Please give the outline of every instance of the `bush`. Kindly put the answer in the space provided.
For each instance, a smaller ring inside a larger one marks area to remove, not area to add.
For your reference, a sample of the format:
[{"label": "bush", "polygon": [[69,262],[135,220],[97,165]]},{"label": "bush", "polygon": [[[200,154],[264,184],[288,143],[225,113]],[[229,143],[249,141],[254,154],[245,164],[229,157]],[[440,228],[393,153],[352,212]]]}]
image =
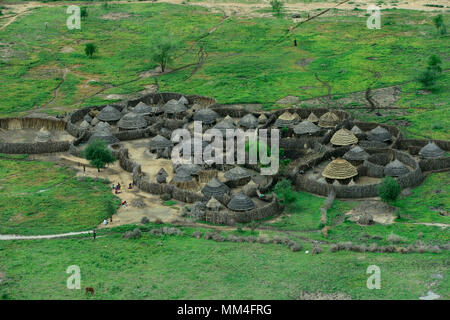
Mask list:
[{"label": "bush", "polygon": [[276,184],[274,188],[274,191],[279,199],[283,204],[288,204],[294,202],[296,198],[295,196],[295,192],[293,190],[292,185],[290,181],[286,179],[283,179]]},{"label": "bush", "polygon": [[140,238],[142,234],[140,229],[136,228],[132,231],[128,231],[124,233],[123,238],[128,239],[136,239]]},{"label": "bush", "polygon": [[274,16],[278,16],[278,17],[282,16],[283,11],[284,3],[278,0],[271,0],[270,2],[271,8],[272,6],[272,11]]},{"label": "bush", "polygon": [[141,222],[141,224],[148,224],[150,222],[148,218],[146,217],[142,217]]},{"label": "bush", "polygon": [[151,51],[151,58],[154,62],[159,64],[161,68],[161,72],[164,72],[168,63],[172,61],[174,53],[176,49],[176,42],[169,38],[165,37],[157,37],[159,38],[158,42],[153,44]]},{"label": "bush", "polygon": [[95,44],[91,43],[87,43],[85,46],[85,53],[88,57],[92,58],[92,57],[98,50],[97,46]]},{"label": "bush", "polygon": [[85,152],[86,159],[89,160],[91,165],[96,167],[99,172],[106,164],[113,163],[115,159],[111,152],[107,147],[106,143],[101,140],[95,140],[89,144],[86,149]]},{"label": "bush", "polygon": [[154,224],[163,224],[163,222],[160,218],[156,218],[154,222]]},{"label": "bush", "polygon": [[320,254],[322,251],[322,249],[318,243],[313,243],[312,249],[311,250],[311,254]]},{"label": "bush", "polygon": [[169,201],[171,199],[171,195],[167,193],[163,193],[163,195],[162,193],[160,197],[161,199],[161,200],[165,201]]},{"label": "bush", "polygon": [[387,238],[388,241],[392,243],[396,243],[405,242],[408,240],[406,238],[399,236],[393,233],[391,233]]},{"label": "bush", "polygon": [[302,245],[299,243],[294,243],[289,247],[291,251],[296,252],[302,250]]},{"label": "bush", "polygon": [[397,180],[392,177],[384,177],[378,189],[378,194],[382,200],[382,201],[387,202],[396,200],[401,192],[401,188],[397,181]]},{"label": "bush", "polygon": [[197,239],[200,239],[202,236],[202,232],[198,231],[196,231],[193,233],[193,237]]}]

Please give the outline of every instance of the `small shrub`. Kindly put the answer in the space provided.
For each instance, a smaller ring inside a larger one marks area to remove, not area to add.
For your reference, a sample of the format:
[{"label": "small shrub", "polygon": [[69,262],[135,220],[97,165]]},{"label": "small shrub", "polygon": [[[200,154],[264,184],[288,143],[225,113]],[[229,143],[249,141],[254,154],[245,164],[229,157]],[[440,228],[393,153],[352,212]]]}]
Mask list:
[{"label": "small shrub", "polygon": [[330,251],[333,252],[338,252],[339,250],[339,249],[338,245],[334,244],[333,243],[330,247]]},{"label": "small shrub", "polygon": [[391,177],[384,177],[378,189],[378,194],[383,201],[386,202],[392,201],[396,200],[399,195],[401,191],[401,188],[396,179],[395,179]]},{"label": "small shrub", "polygon": [[167,193],[163,193],[163,195],[162,193],[160,197],[161,199],[161,200],[165,201],[169,201],[171,199],[171,195]]},{"label": "small shrub", "polygon": [[320,254],[322,251],[322,249],[318,243],[313,243],[312,249],[311,250],[311,254]]},{"label": "small shrub", "polygon": [[212,240],[218,242],[223,242],[225,241],[225,237],[218,233],[214,233],[212,237]]},{"label": "small shrub", "polygon": [[202,236],[202,232],[198,231],[196,231],[193,233],[193,237],[197,239],[200,239]]},{"label": "small shrub", "polygon": [[359,224],[364,225],[372,225],[374,222],[372,215],[366,213],[362,215],[361,215],[358,220]]},{"label": "small shrub", "polygon": [[150,222],[148,218],[146,217],[142,217],[141,222],[141,224],[146,224]]},{"label": "small shrub", "polygon": [[85,46],[85,51],[84,49],[86,56],[87,56],[91,58],[94,54],[94,53],[98,52],[98,49],[96,45],[92,43],[87,43]]},{"label": "small shrub", "polygon": [[440,253],[441,251],[441,250],[438,246],[434,245],[436,246],[431,246],[428,250],[428,252],[433,253]]},{"label": "small shrub", "polygon": [[299,243],[295,243],[293,244],[289,247],[291,251],[296,252],[302,250],[302,245]]},{"label": "small shrub", "polygon": [[270,242],[270,240],[268,238],[264,237],[258,237],[257,239],[257,243],[258,242],[262,244],[266,244]]},{"label": "small shrub", "polygon": [[321,231],[324,238],[327,238],[328,236],[328,231],[331,229],[330,226],[325,226]]},{"label": "small shrub", "polygon": [[136,228],[132,231],[128,231],[124,233],[123,238],[128,239],[136,239],[140,238],[142,234],[140,229]]},{"label": "small shrub", "polygon": [[423,233],[421,232],[417,235],[418,239],[422,239],[423,237]]},{"label": "small shrub", "polygon": [[204,239],[209,240],[213,238],[214,234],[213,232],[206,232],[204,236]]},{"label": "small shrub", "polygon": [[375,243],[371,244],[367,249],[367,251],[372,252],[377,252],[378,250],[378,245]]},{"label": "small shrub", "polygon": [[234,235],[231,234],[227,236],[227,241],[233,242],[237,242],[237,238],[239,238]]},{"label": "small shrub", "polygon": [[283,179],[276,184],[274,188],[274,192],[275,192],[279,200],[284,204],[288,204],[294,202],[296,198],[295,196],[295,192],[293,191],[291,182],[287,179]]},{"label": "small shrub", "polygon": [[393,233],[392,233],[387,237],[387,241],[392,242],[390,243],[395,243],[406,242],[407,240],[406,238],[399,236]]},{"label": "small shrub", "polygon": [[160,218],[156,218],[154,222],[154,224],[159,224],[157,225],[162,224],[163,224],[163,222]]}]

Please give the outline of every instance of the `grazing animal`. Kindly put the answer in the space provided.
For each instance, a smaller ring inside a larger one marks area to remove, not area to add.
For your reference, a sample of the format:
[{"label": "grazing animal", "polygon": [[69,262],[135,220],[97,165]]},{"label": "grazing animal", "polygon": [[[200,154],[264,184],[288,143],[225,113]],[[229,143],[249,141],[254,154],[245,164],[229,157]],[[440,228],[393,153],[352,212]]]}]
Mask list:
[{"label": "grazing animal", "polygon": [[86,287],[85,290],[86,294],[90,293],[92,295],[96,294],[95,293],[94,289],[91,287]]}]

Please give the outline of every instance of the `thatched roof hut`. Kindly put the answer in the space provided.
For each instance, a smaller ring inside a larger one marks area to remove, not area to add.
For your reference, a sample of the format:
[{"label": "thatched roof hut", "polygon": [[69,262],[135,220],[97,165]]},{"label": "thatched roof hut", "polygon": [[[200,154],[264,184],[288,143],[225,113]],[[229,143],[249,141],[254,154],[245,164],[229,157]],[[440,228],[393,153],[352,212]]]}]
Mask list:
[{"label": "thatched roof hut", "polygon": [[219,211],[225,208],[216,198],[212,197],[211,198],[206,204],[206,208],[212,211]]},{"label": "thatched roof hut", "polygon": [[249,171],[239,166],[237,166],[225,172],[224,177],[228,180],[232,181],[251,177]]},{"label": "thatched roof hut", "polygon": [[247,196],[241,192],[242,193],[239,193],[231,199],[227,206],[230,210],[237,211],[246,211],[251,210],[255,208],[255,205],[253,201]]},{"label": "thatched roof hut", "polygon": [[100,130],[94,131],[94,132],[91,136],[88,141],[88,144],[95,140],[101,140],[107,143],[107,144],[111,144],[118,143],[119,141],[110,131],[103,129],[105,130]]},{"label": "thatched roof hut", "polygon": [[102,122],[97,118],[96,117],[92,119],[90,123],[92,126],[96,126],[99,122]]},{"label": "thatched roof hut", "polygon": [[369,158],[370,155],[362,148],[359,146],[354,146],[354,147],[344,154],[343,159],[353,161],[363,161]]},{"label": "thatched roof hut", "polygon": [[112,129],[110,125],[106,122],[103,122],[101,121],[97,123],[93,129],[94,132],[98,132],[103,131],[112,132]]},{"label": "thatched roof hut", "polygon": [[236,128],[236,127],[233,122],[228,120],[229,119],[224,119],[215,125],[214,128],[220,130],[224,135],[226,134],[226,130],[229,129],[235,130]]},{"label": "thatched roof hut", "polygon": [[90,128],[90,124],[85,120],[83,120],[80,124],[80,126],[79,124],[80,129],[86,130]]},{"label": "thatched roof hut", "polygon": [[168,176],[168,174],[164,168],[161,168],[157,173],[156,177],[156,181],[159,183],[166,183],[166,179]]},{"label": "thatched roof hut", "polygon": [[204,124],[208,124],[207,125],[215,123],[219,116],[214,110],[208,108],[205,108],[201,109],[196,112],[195,113],[193,117],[194,121],[200,121]]},{"label": "thatched roof hut", "polygon": [[34,141],[37,142],[49,142],[51,139],[51,133],[44,127],[42,127],[38,132],[36,136]]},{"label": "thatched roof hut", "polygon": [[243,117],[238,121],[238,125],[245,128],[252,128],[250,129],[256,128],[258,124],[258,120],[256,118],[253,114],[249,113]]},{"label": "thatched roof hut", "polygon": [[198,188],[198,184],[193,178],[193,177],[183,170],[180,170],[180,171],[176,173],[171,182],[173,184],[179,188],[184,189],[191,190],[195,190]]},{"label": "thatched roof hut", "polygon": [[319,127],[310,121],[309,120],[305,120],[300,123],[294,126],[293,129],[295,134],[300,135],[311,134],[309,135],[319,132],[321,129]]},{"label": "thatched roof hut", "polygon": [[228,115],[222,120],[225,121],[232,123],[234,126],[235,124],[235,122],[233,118]]},{"label": "thatched roof hut", "polygon": [[317,123],[319,120],[319,118],[312,112],[311,112],[308,117],[307,120],[313,123]]},{"label": "thatched roof hut", "polygon": [[354,134],[356,135],[357,134],[362,134],[363,132],[358,126],[354,125],[350,131]]},{"label": "thatched roof hut", "polygon": [[122,116],[121,112],[117,109],[111,106],[107,106],[101,110],[97,115],[96,118],[97,118],[101,121],[110,122],[118,121],[121,117]]},{"label": "thatched roof hut", "polygon": [[258,118],[258,122],[259,124],[263,124],[267,123],[268,119],[266,115],[263,112]]},{"label": "thatched roof hut", "polygon": [[118,127],[121,129],[130,130],[139,129],[147,127],[147,122],[143,117],[142,115],[132,112],[126,114],[120,119],[118,123]]},{"label": "thatched roof hut", "polygon": [[200,170],[201,169],[199,165],[195,164],[182,164],[178,166],[175,171],[177,174],[179,171],[183,171],[187,172],[190,175],[198,175]]},{"label": "thatched roof hut", "polygon": [[170,100],[164,105],[162,109],[163,109],[164,113],[173,115],[174,114],[181,114],[186,112],[187,110],[186,106],[182,103],[174,99]]},{"label": "thatched roof hut", "polygon": [[435,143],[431,142],[430,142],[422,148],[421,149],[419,152],[419,154],[422,158],[429,159],[440,158],[445,156],[445,151],[440,148]]},{"label": "thatched roof hut", "polygon": [[291,127],[295,125],[299,120],[300,119],[293,114],[288,111],[286,111],[278,117],[274,124],[277,127]]},{"label": "thatched roof hut", "polygon": [[396,177],[404,175],[410,172],[407,166],[399,160],[395,159],[395,160],[387,164],[384,169],[384,174],[387,176],[391,176]]},{"label": "thatched roof hut", "polygon": [[173,146],[173,142],[164,137],[160,135],[157,135],[150,140],[149,144],[149,148],[151,151],[161,149],[169,148]]},{"label": "thatched roof hut", "polygon": [[183,96],[177,101],[180,103],[186,106],[190,103],[189,102],[188,99],[184,96]]},{"label": "thatched roof hut", "polygon": [[358,139],[350,130],[343,128],[339,129],[341,130],[336,131],[330,140],[331,143],[336,146],[346,146],[358,143]]},{"label": "thatched roof hut", "polygon": [[138,114],[142,116],[149,115],[152,113],[152,107],[142,102],[140,102],[134,107],[133,112],[136,114]]},{"label": "thatched roof hut", "polygon": [[89,123],[91,123],[92,119],[92,117],[88,114],[86,114],[83,119],[84,120]]},{"label": "thatched roof hut", "polygon": [[202,190],[203,195],[214,197],[215,196],[221,196],[230,192],[230,188],[226,185],[218,180],[217,178],[214,178],[208,182]]},{"label": "thatched roof hut", "polygon": [[339,158],[330,162],[325,168],[322,173],[322,176],[329,179],[348,179],[358,175],[358,171],[357,170],[354,166],[344,159]]},{"label": "thatched roof hut", "polygon": [[368,140],[381,142],[385,142],[392,141],[392,136],[389,131],[385,128],[380,126],[377,126],[377,127],[369,131],[367,135],[368,139]]},{"label": "thatched roof hut", "polygon": [[334,113],[330,111],[324,114],[319,118],[319,122],[318,123],[319,127],[328,128],[334,128],[339,122],[340,121],[338,116]]}]

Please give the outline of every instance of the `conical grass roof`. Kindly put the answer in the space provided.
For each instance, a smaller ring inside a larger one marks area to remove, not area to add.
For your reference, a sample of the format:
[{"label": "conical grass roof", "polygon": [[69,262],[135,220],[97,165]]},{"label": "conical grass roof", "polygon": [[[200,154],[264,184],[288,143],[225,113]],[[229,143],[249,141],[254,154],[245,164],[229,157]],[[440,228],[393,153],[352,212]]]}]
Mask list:
[{"label": "conical grass roof", "polygon": [[[224,135],[226,134],[226,130],[229,129],[235,130],[236,128],[236,127],[233,122],[226,119],[223,120],[215,125],[214,128],[220,130]],[[225,136],[224,137],[225,139]]]},{"label": "conical grass roof", "polygon": [[134,107],[133,112],[136,114],[142,115],[142,116],[146,115],[150,115],[152,112],[152,107],[142,102],[140,102]]},{"label": "conical grass roof", "polygon": [[251,210],[255,208],[255,205],[253,201],[247,196],[243,193],[241,192],[234,196],[230,201],[227,206],[230,210],[237,211],[246,211]]},{"label": "conical grass roof", "polygon": [[84,120],[80,123],[79,127],[84,130],[86,130],[90,128],[90,124],[85,120]]},{"label": "conical grass roof", "polygon": [[97,118],[101,121],[105,121],[107,122],[114,121],[118,121],[122,116],[121,112],[117,109],[111,106],[107,106],[101,110],[96,117]]},{"label": "conical grass roof", "polygon": [[354,125],[351,130],[352,133],[356,135],[357,134],[362,134],[363,132],[358,126]]},{"label": "conical grass roof", "polygon": [[120,142],[110,131],[106,130],[97,130],[99,131],[95,131],[91,136],[88,141],[88,144],[92,143],[95,140],[99,140],[103,141],[108,144],[112,144]]},{"label": "conical grass roof", "polygon": [[265,124],[268,120],[267,116],[263,113],[258,117],[258,123],[261,124]]},{"label": "conical grass roof", "polygon": [[258,125],[258,121],[256,117],[253,114],[249,113],[243,117],[238,121],[238,125],[245,128],[256,128]]},{"label": "conical grass roof", "polygon": [[230,190],[228,186],[221,182],[216,178],[214,178],[208,182],[202,190],[202,193],[207,196],[221,196],[230,192]]},{"label": "conical grass roof", "polygon": [[332,128],[336,126],[339,122],[339,117],[334,113],[330,111],[322,115],[319,119],[318,125],[321,127],[326,128]]},{"label": "conical grass roof", "polygon": [[158,172],[156,176],[156,181],[159,183],[166,183],[166,178],[168,177],[168,173],[166,172],[164,168],[161,168]]},{"label": "conical grass roof", "polygon": [[348,179],[353,177],[357,175],[358,173],[357,169],[354,166],[344,159],[339,158],[330,162],[325,168],[322,173],[322,176],[326,178],[333,179]]},{"label": "conical grass roof", "polygon": [[346,146],[358,143],[358,139],[350,130],[343,128],[341,128],[341,129],[335,132],[330,141],[333,145],[340,146]]},{"label": "conical grass roof", "polygon": [[354,147],[344,154],[343,159],[347,160],[356,161],[363,161],[369,158],[370,155],[362,148],[359,146],[354,146]]},{"label": "conical grass roof", "polygon": [[189,182],[193,180],[193,177],[187,172],[183,170],[181,170],[177,172],[173,178],[172,182],[176,183],[177,182]]},{"label": "conical grass roof", "polygon": [[172,147],[173,145],[172,141],[171,141],[164,137],[160,135],[158,135],[150,139],[149,146],[150,150],[164,149],[165,148]]},{"label": "conical grass roof", "polygon": [[277,127],[291,127],[295,125],[299,121],[299,117],[297,117],[293,114],[288,111],[286,111],[278,117],[274,124]]},{"label": "conical grass roof", "polygon": [[228,115],[222,120],[224,121],[232,123],[234,126],[235,124],[235,122],[233,118]]},{"label": "conical grass roof", "polygon": [[147,127],[147,122],[143,117],[143,115],[135,113],[136,112],[131,112],[126,114],[119,120],[118,125],[119,128],[128,130],[144,128]]},{"label": "conical grass roof", "polygon": [[188,99],[184,96],[183,96],[177,101],[180,103],[186,106],[190,103],[189,102]]},{"label": "conical grass roof", "polygon": [[173,100],[169,100],[163,107],[163,111],[167,114],[177,114],[182,113],[187,111],[187,110],[186,106],[182,103],[176,100],[172,99]]},{"label": "conical grass roof", "polygon": [[42,127],[38,132],[35,139],[35,142],[49,142],[51,139],[51,133],[44,127]]},{"label": "conical grass roof", "polygon": [[296,125],[293,127],[294,133],[298,135],[311,134],[318,132],[321,130],[319,127],[310,121],[309,120],[305,120],[300,123]]},{"label": "conical grass roof", "polygon": [[112,132],[112,129],[110,125],[106,122],[100,121],[95,126],[93,130],[94,132],[98,132],[103,131]]},{"label": "conical grass roof", "polygon": [[88,114],[86,114],[83,119],[87,122],[90,123],[92,121],[92,117]]},{"label": "conical grass roof", "polygon": [[168,174],[164,168],[160,168],[160,169],[157,173],[157,175],[161,176],[168,177]]},{"label": "conical grass roof", "polygon": [[317,123],[319,120],[319,118],[312,112],[311,112],[308,117],[307,120],[313,123]]},{"label": "conical grass roof", "polygon": [[228,180],[237,180],[250,177],[250,173],[245,169],[239,166],[237,166],[225,172],[224,177]]},{"label": "conical grass roof", "polygon": [[200,121],[205,124],[211,124],[215,123],[219,116],[214,110],[207,108],[203,108],[205,109],[201,109],[196,112],[195,113],[193,117],[194,121]]},{"label": "conical grass roof", "polygon": [[419,151],[419,155],[423,158],[430,159],[436,158],[440,158],[445,156],[445,151],[440,148],[435,144],[436,143],[430,142]]},{"label": "conical grass roof", "polygon": [[224,206],[213,196],[206,204],[206,208],[210,209],[211,210],[220,210],[224,208]]},{"label": "conical grass roof", "polygon": [[391,141],[392,139],[392,137],[389,131],[383,127],[379,126],[377,126],[377,127],[369,131],[367,135],[368,136],[368,140],[382,142]]},{"label": "conical grass roof", "polygon": [[400,161],[396,159],[395,160],[386,165],[384,169],[384,174],[387,176],[391,176],[396,177],[404,175],[410,172],[409,171],[409,170],[405,164]]}]

